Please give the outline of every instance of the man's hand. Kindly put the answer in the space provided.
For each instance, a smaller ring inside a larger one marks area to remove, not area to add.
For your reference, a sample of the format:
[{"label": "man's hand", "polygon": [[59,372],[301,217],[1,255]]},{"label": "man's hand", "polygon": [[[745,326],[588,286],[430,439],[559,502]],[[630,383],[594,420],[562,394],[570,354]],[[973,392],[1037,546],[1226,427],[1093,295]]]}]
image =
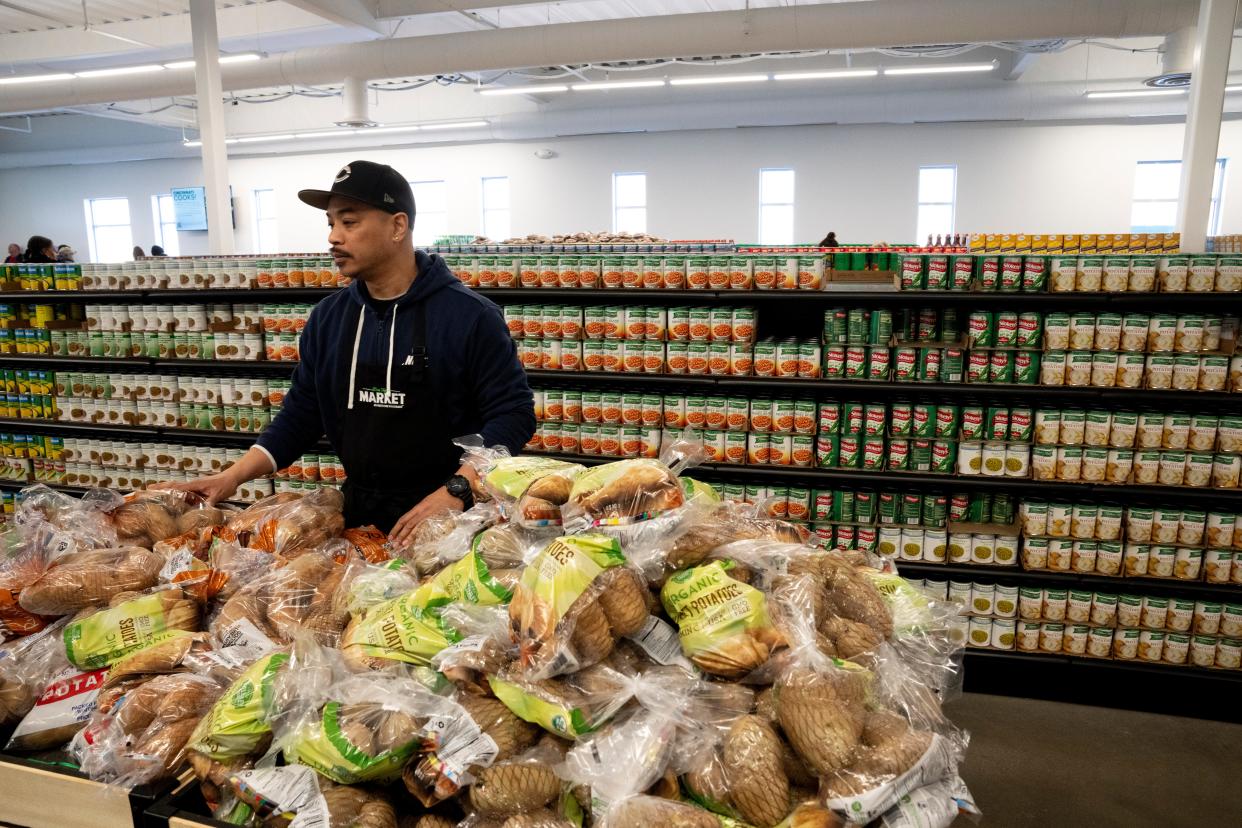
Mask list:
[{"label": "man's hand", "polygon": [[198,478],[191,481],[168,484],[170,488],[183,491],[197,493],[206,499],[208,505],[213,506],[219,502],[228,498],[234,494],[239,484],[228,470],[216,474]]},{"label": "man's hand", "polygon": [[403,548],[412,538],[415,530],[420,522],[429,517],[447,511],[462,511],[464,507],[463,501],[449,494],[445,487],[441,486],[425,498],[400,518],[389,533],[389,537],[395,548]]}]

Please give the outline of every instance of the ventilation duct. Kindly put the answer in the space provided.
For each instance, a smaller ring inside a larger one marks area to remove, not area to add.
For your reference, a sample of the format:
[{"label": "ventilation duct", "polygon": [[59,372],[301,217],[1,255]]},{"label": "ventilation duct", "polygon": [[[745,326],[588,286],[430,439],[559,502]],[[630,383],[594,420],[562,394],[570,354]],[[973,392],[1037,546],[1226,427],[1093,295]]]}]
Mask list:
[{"label": "ventilation duct", "polygon": [[336,125],[340,127],[357,128],[368,128],[377,126],[377,122],[370,119],[366,80],[355,77],[345,77],[343,86],[342,95],[344,111],[342,120],[336,121]]},{"label": "ventilation duct", "polygon": [[1193,63],[1194,37],[1195,27],[1184,27],[1166,36],[1160,48],[1160,55],[1162,71],[1159,75],[1149,78],[1144,81],[1147,86],[1159,88],[1179,88],[1189,86],[1191,79],[1191,71]]}]

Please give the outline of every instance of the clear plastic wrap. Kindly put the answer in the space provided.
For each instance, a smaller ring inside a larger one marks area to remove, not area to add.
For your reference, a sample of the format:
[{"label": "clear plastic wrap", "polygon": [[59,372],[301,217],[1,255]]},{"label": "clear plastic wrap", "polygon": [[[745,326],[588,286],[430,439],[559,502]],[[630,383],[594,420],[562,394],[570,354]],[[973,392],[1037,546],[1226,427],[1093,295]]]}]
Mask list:
[{"label": "clear plastic wrap", "polygon": [[102,692],[107,669],[81,671],[69,666],[51,678],[13,731],[5,747],[6,751],[38,751],[58,748],[67,742],[86,725],[96,708],[97,700]]},{"label": "clear plastic wrap", "polygon": [[463,460],[476,470],[480,485],[489,497],[498,504],[510,521],[527,528],[559,527],[562,523],[561,508],[568,500],[576,478],[586,470],[582,465],[545,457],[531,456],[512,457],[504,447],[484,447],[479,436],[456,441],[464,450]]},{"label": "clear plastic wrap", "polygon": [[105,489],[90,489],[79,499],[40,484],[36,484],[22,490],[19,494],[14,521],[20,527],[34,521],[45,521],[57,529],[73,531],[81,537],[92,538],[94,546],[117,546],[116,531],[108,514],[123,503],[122,497],[116,492]]},{"label": "clear plastic wrap", "polygon": [[201,612],[198,602],[188,598],[178,587],[155,589],[145,594],[123,593],[114,596],[109,607],[71,620],[64,629],[62,634],[66,655],[71,664],[83,669],[95,669],[111,665],[131,654],[168,640],[189,637],[200,628]]},{"label": "clear plastic wrap", "polygon": [[53,622],[43,630],[0,646],[0,726],[17,721],[28,713],[52,678],[69,667],[60,634],[68,619]]},{"label": "clear plastic wrap", "polygon": [[127,788],[174,776],[186,760],[185,746],[201,718],[212,706],[223,690],[223,686],[210,678],[190,673],[157,676],[129,690],[107,710],[97,709],[87,726],[73,739],[70,748],[85,774],[94,779]]},{"label": "clear plastic wrap", "polygon": [[123,498],[124,502],[109,513],[116,533],[118,544],[144,547],[149,549],[161,541],[216,522],[222,522],[223,514],[220,510],[206,506],[198,496],[192,493],[166,489],[153,489],[130,493]]},{"label": "clear plastic wrap", "polygon": [[230,519],[227,525],[242,545],[292,558],[315,549],[327,541],[340,535],[344,528],[342,513],[343,497],[336,489],[320,488],[302,496],[279,494],[264,498]]},{"label": "clear plastic wrap", "polygon": [[569,675],[537,681],[529,681],[516,677],[489,676],[487,682],[492,694],[519,718],[541,727],[549,733],[564,739],[578,739],[597,729],[611,718],[635,695],[635,684],[631,677],[605,664],[598,664]]},{"label": "clear plastic wrap", "polygon": [[0,530],[0,641],[35,633],[47,626],[47,618],[20,607],[19,601],[22,590],[40,578],[51,564],[55,548],[54,539],[58,533],[42,519],[26,526],[9,525]]},{"label": "clear plastic wrap", "polygon": [[23,609],[36,614],[50,616],[63,615],[107,603],[119,594],[144,590],[156,585],[164,561],[162,557],[148,548],[132,547],[89,549],[60,560],[22,590],[19,603]]},{"label": "clear plastic wrap", "polygon": [[392,556],[410,560],[419,574],[430,574],[462,558],[470,549],[476,535],[502,520],[498,505],[491,501],[477,504],[465,512],[446,511],[426,518],[417,525],[414,534],[406,545],[398,548],[389,543]]},{"label": "clear plastic wrap", "polygon": [[296,826],[313,826],[317,828],[398,828],[398,820],[393,805],[383,791],[371,788],[337,785],[304,766],[292,765],[280,767],[265,767],[235,772],[228,777],[230,799],[214,811],[217,818],[230,824],[254,825],[258,828],[292,828]]},{"label": "clear plastic wrap", "polygon": [[642,631],[650,613],[650,596],[640,572],[627,564],[619,543],[612,537],[597,533],[556,537],[540,551],[522,573],[509,606],[514,642],[519,645],[522,671],[529,680],[553,677],[598,663],[612,651],[618,639]]}]

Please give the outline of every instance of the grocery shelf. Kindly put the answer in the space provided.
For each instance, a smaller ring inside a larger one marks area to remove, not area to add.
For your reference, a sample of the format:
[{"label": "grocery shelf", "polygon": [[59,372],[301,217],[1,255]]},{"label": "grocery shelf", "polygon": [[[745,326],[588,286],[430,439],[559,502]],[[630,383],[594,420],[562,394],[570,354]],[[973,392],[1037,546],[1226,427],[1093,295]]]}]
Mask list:
[{"label": "grocery shelf", "polygon": [[14,291],[0,292],[0,303],[105,303],[117,301],[133,305],[137,299],[152,304],[185,302],[186,303],[240,301],[248,303],[281,302],[316,302],[336,292],[339,288],[289,288],[271,289],[249,288],[213,288],[189,290],[172,289],[65,291]]},{"label": "grocery shelf", "polygon": [[48,368],[73,369],[115,367],[150,368],[153,361],[146,358],[115,358],[67,356],[0,355],[0,364],[16,365],[33,368]]},{"label": "grocery shelf", "polygon": [[1011,659],[1066,665],[1077,668],[1097,668],[1166,675],[1175,674],[1190,675],[1200,678],[1231,682],[1242,682],[1242,670],[1230,670],[1201,667],[1185,664],[1181,665],[1135,660],[1122,660],[1053,653],[1031,652],[1016,650],[995,650],[980,648],[966,648],[965,652],[966,658],[1006,660]]},{"label": "grocery shelf", "polygon": [[195,368],[220,371],[240,371],[248,373],[291,374],[299,363],[294,361],[272,360],[223,360],[193,359],[154,359],[150,361],[151,367],[162,369],[174,369],[183,370]]},{"label": "grocery shelf", "polygon": [[1155,595],[1188,595],[1234,602],[1242,601],[1242,585],[1222,584],[1164,578],[1119,577],[1092,573],[1081,573],[1023,569],[1019,566],[1009,566],[978,564],[955,564],[896,560],[896,566],[901,574],[906,575],[960,579],[985,579],[1009,585],[1054,586],[1096,591],[1108,590],[1140,592]]},{"label": "grocery shelf", "polygon": [[1142,403],[1216,406],[1235,405],[1242,409],[1242,395],[1228,392],[1212,392],[1005,384],[909,382],[782,377],[724,376],[681,374],[661,374],[529,369],[525,372],[533,380],[547,381],[592,382],[641,386],[678,385],[719,389],[723,393],[749,391],[763,392],[857,394],[861,396],[927,396],[936,395],[975,398],[982,400],[1019,399],[1070,401],[1078,405],[1115,403],[1130,405]]},{"label": "grocery shelf", "polygon": [[30,368],[56,368],[64,370],[83,369],[126,368],[149,370],[195,370],[254,373],[286,375],[291,373],[299,363],[290,361],[184,359],[160,359],[144,357],[128,358],[10,355],[0,355],[0,365],[15,365]]},{"label": "grocery shelf", "polygon": [[[1178,486],[1132,486],[1035,480],[1027,478],[968,476],[892,471],[864,471],[855,469],[706,463],[694,467],[687,473],[692,476],[718,476],[758,482],[789,482],[808,486],[816,483],[861,485],[867,487],[897,486],[986,491],[1042,497],[1064,497],[1114,500],[1118,499],[1186,502],[1200,504],[1220,504],[1237,508],[1242,505],[1242,489],[1215,489]],[[530,453],[590,465],[611,462],[624,458],[590,456],[543,452]]]}]

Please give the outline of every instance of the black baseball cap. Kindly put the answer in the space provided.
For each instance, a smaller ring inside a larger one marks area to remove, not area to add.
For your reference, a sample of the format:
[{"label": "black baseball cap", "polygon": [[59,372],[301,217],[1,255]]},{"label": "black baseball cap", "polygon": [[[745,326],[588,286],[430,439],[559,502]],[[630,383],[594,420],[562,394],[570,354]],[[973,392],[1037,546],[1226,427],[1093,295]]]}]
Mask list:
[{"label": "black baseball cap", "polygon": [[415,202],[411,187],[401,174],[390,166],[364,160],[358,160],[346,165],[337,172],[331,190],[306,189],[299,191],[298,196],[301,201],[321,210],[326,210],[332,196],[347,197],[393,214],[406,213],[412,225],[415,215]]}]

